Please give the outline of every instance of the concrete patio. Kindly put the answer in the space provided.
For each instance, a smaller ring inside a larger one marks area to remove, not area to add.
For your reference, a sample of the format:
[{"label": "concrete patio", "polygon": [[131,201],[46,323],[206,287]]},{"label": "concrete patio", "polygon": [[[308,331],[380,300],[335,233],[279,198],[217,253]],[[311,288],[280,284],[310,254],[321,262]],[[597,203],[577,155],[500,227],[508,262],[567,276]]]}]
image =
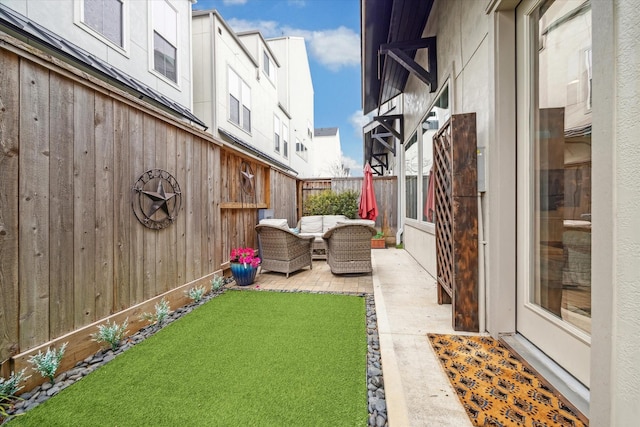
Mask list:
[{"label": "concrete patio", "polygon": [[313,270],[305,269],[286,277],[282,273],[261,272],[249,289],[282,290],[326,291],[357,294],[373,293],[375,297],[389,425],[393,427],[418,426],[472,426],[470,421],[428,342],[427,333],[455,333],[451,326],[451,305],[437,305],[435,280],[404,250],[389,248],[372,251],[373,273],[368,275],[336,276],[331,273],[326,262],[322,260],[313,261]]}]

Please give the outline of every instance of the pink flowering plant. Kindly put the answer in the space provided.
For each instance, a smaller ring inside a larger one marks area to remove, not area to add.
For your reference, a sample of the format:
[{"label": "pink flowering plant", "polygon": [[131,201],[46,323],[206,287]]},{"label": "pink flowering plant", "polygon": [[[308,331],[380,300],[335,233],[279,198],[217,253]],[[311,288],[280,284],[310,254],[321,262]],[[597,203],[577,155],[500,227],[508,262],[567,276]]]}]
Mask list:
[{"label": "pink flowering plant", "polygon": [[257,251],[252,248],[247,247],[245,248],[232,248],[230,256],[230,261],[244,264],[245,266],[250,265],[256,269],[260,264],[261,260],[257,255]]}]

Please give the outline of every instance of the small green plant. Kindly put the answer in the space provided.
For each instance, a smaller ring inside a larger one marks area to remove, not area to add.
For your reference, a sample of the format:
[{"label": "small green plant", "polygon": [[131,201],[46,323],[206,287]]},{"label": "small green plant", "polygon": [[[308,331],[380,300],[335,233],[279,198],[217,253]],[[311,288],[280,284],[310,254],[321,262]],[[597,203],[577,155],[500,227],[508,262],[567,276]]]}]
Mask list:
[{"label": "small green plant", "polygon": [[195,302],[197,302],[201,301],[203,297],[206,292],[206,289],[202,286],[199,286],[191,288],[187,291],[185,291],[185,294]]},{"label": "small green plant", "polygon": [[115,323],[111,324],[108,319],[106,324],[98,325],[98,332],[90,335],[94,341],[99,342],[105,342],[110,344],[112,350],[116,350],[120,342],[124,337],[128,331],[126,329],[128,325],[128,317],[121,326],[114,322]]},{"label": "small green plant", "polygon": [[0,377],[0,396],[5,396],[9,398],[15,397],[15,394],[25,386],[19,384],[27,380],[30,376],[25,376],[26,367],[16,374],[12,372],[10,377],[7,379]]},{"label": "small green plant", "polygon": [[159,303],[155,304],[155,313],[146,313],[146,312],[141,315],[141,320],[146,320],[153,324],[160,326],[168,316],[170,311],[169,303],[163,298]]},{"label": "small green plant", "polygon": [[223,287],[224,285],[224,277],[214,274],[214,277],[211,282],[212,289],[213,291],[217,291]]},{"label": "small green plant", "polygon": [[55,374],[64,355],[68,343],[65,342],[59,350],[48,348],[44,355],[41,351],[29,358],[29,362],[34,365],[32,369],[38,372],[41,376],[49,379],[51,383],[54,383]]},{"label": "small green plant", "polygon": [[373,237],[375,239],[379,239],[384,238],[384,233],[381,231],[377,232]]},{"label": "small green plant", "polygon": [[11,401],[12,397],[8,395],[1,392],[0,393],[0,423],[2,423],[2,418],[4,418],[8,417],[7,409],[9,409],[12,405]]}]

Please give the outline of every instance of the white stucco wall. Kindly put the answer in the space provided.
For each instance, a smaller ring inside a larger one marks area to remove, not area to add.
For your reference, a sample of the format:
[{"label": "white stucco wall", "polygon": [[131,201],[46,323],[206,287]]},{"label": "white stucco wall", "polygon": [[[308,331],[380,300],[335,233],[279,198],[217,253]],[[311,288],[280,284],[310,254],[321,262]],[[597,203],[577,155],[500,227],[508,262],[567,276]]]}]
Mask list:
[{"label": "white stucco wall", "polygon": [[593,175],[598,178],[593,180],[593,279],[592,300],[593,305],[591,389],[591,426],[621,426],[636,425],[640,416],[640,354],[640,293],[639,289],[640,265],[638,261],[640,254],[640,189],[637,170],[640,160],[638,145],[640,138],[640,102],[640,60],[638,45],[640,34],[640,11],[635,0],[601,0],[592,2],[593,22]]},{"label": "white stucco wall", "polygon": [[[436,1],[422,37],[437,36],[438,90],[432,93],[427,85],[413,76],[409,77],[404,93],[403,109],[405,120],[405,142],[420,128],[430,107],[439,95],[440,90],[448,81],[451,101],[450,114],[476,112],[476,121],[478,145],[486,147],[488,143],[489,113],[488,70],[489,53],[488,40],[488,27],[489,21],[484,10],[484,2],[474,1]],[[411,219],[405,218],[405,247],[431,275],[436,276],[435,263],[435,231],[433,225]],[[416,61],[427,69],[427,49],[417,51]],[[420,181],[417,194],[421,194]]]},{"label": "white stucco wall", "polygon": [[334,177],[339,170],[338,167],[341,163],[341,143],[339,129],[336,129],[336,133],[332,135],[319,136],[318,134],[314,134],[313,142],[311,147],[313,160],[313,171],[311,176],[316,177]]},{"label": "white stucco wall", "polygon": [[72,0],[2,0],[3,4],[14,10],[126,73],[185,107],[192,109],[191,30],[191,0],[168,0],[171,6],[177,11],[178,27],[178,44],[177,48],[178,62],[178,82],[174,83],[153,71],[153,55],[151,17],[150,1],[125,1],[124,49],[119,49],[97,37],[77,21],[80,2]]}]

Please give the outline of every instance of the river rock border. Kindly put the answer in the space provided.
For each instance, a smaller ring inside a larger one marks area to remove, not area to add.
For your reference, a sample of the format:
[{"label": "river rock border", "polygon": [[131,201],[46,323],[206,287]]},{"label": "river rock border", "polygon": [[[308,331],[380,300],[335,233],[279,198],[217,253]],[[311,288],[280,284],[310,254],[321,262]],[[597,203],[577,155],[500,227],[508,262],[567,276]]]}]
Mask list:
[{"label": "river rock border", "polygon": [[[206,294],[201,301],[192,303],[179,308],[172,312],[162,325],[151,325],[143,328],[127,338],[125,342],[114,351],[110,349],[102,350],[77,363],[75,367],[58,375],[53,384],[46,382],[19,396],[20,400],[8,411],[9,416],[3,423],[9,421],[13,416],[21,414],[37,406],[64,389],[113,359],[119,354],[123,352],[154,334],[160,329],[187,314],[200,305],[205,303],[223,293],[225,288]],[[370,294],[354,294],[365,298],[366,304],[367,360],[367,373],[366,378],[368,402],[368,426],[381,427],[388,426],[383,376],[382,369],[374,297]],[[326,294],[339,294],[343,295],[346,293],[321,291],[317,292],[290,290],[270,290],[266,292],[292,292]]]}]

